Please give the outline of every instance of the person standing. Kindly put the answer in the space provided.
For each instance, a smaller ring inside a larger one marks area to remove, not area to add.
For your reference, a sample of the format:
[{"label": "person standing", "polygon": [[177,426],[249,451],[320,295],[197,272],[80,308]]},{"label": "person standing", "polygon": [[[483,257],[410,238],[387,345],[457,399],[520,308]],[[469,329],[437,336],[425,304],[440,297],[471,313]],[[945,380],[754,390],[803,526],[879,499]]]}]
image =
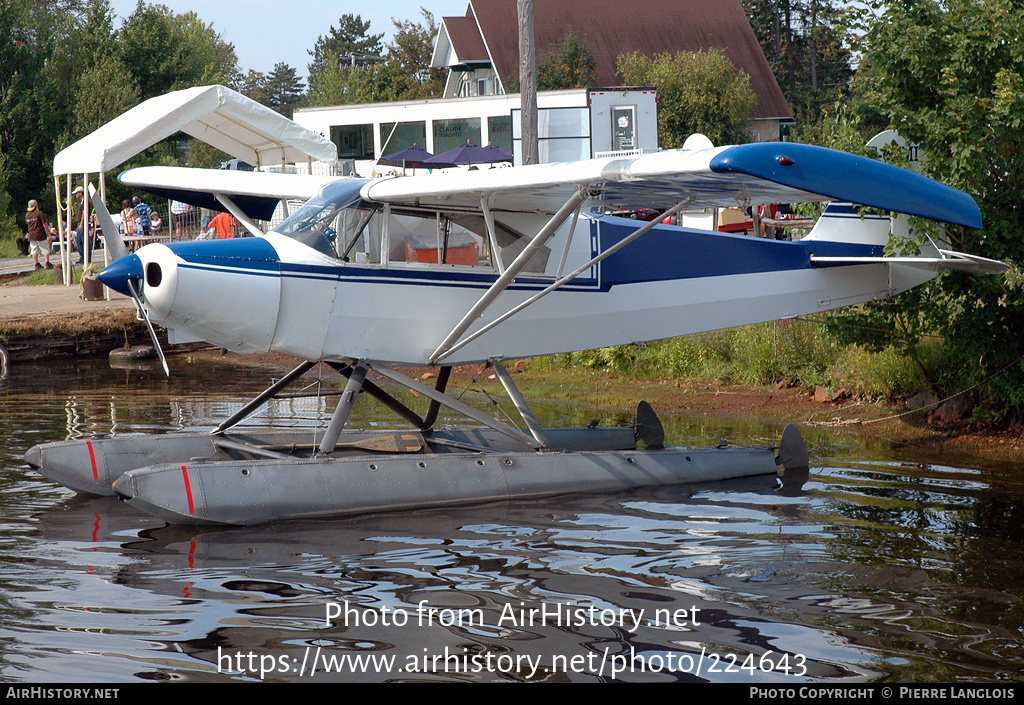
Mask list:
[{"label": "person standing", "polygon": [[31,255],[37,270],[43,268],[39,261],[39,253],[43,254],[46,268],[53,268],[50,259],[50,246],[49,237],[53,230],[46,215],[39,209],[37,201],[33,199],[29,201],[25,218],[27,233],[27,238],[29,242]]},{"label": "person standing", "polygon": [[173,235],[180,240],[185,235],[191,235],[190,230],[190,223],[192,206],[188,204],[177,200],[172,200],[170,206],[171,220],[173,228]]},{"label": "person standing", "polygon": [[150,235],[151,219],[151,208],[138,197],[134,197],[132,201],[135,210],[137,214],[137,221],[142,227],[143,231],[143,235],[148,237]]},{"label": "person standing", "polygon": [[227,212],[222,212],[210,221],[210,227],[216,231],[216,238],[219,239],[233,238],[238,237],[238,232],[239,222],[234,216]]},{"label": "person standing", "polygon": [[76,210],[76,219],[72,229],[73,229],[78,256],[78,260],[74,264],[83,264],[85,255],[84,233],[85,229],[84,216],[84,189],[81,185],[73,190],[73,197],[77,201]]}]

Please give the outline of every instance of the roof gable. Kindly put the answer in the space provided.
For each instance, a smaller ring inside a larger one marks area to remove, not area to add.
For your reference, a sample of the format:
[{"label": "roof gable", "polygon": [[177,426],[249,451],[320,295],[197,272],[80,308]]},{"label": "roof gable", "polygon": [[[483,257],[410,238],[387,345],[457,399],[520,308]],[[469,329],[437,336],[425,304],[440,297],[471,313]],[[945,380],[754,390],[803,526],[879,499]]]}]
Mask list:
[{"label": "roof gable", "polygon": [[474,16],[444,18],[445,23],[454,54],[460,64],[491,62]]},{"label": "roof gable", "polygon": [[[758,97],[753,118],[792,118],[792,114],[738,0],[638,0],[629,4],[618,0],[533,0],[537,60],[542,60],[552,46],[558,44],[570,28],[585,39],[594,51],[596,80],[595,86],[621,85],[616,68],[617,55],[634,51],[652,57],[661,53],[694,52],[718,47],[737,67],[751,76],[751,85]],[[491,63],[503,85],[508,87],[519,75],[517,0],[470,0],[466,18],[443,18],[446,23],[456,20],[461,32],[471,33],[472,26],[466,20],[472,19],[479,28],[479,46],[471,50],[471,39],[464,37],[467,52],[473,53],[483,47],[488,52]],[[464,57],[459,49],[456,53],[461,61]]]}]

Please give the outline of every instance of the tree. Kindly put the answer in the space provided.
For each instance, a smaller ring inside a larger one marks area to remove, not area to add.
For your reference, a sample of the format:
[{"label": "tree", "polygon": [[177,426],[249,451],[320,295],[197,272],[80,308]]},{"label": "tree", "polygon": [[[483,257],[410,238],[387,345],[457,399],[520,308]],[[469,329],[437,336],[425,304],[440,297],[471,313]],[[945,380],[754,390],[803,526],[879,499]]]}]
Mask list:
[{"label": "tree", "polygon": [[[20,222],[25,203],[30,197],[50,201],[53,191],[48,168],[60,139],[69,133],[75,104],[75,75],[70,69],[77,64],[85,64],[80,48],[90,43],[75,44],[71,39],[81,32],[84,19],[95,14],[87,12],[89,3],[78,0],[66,0],[50,3],[39,3],[32,0],[6,0],[0,3],[0,151],[6,156],[7,190],[11,198],[8,202]],[[106,7],[106,0],[93,0],[92,5]]]},{"label": "tree", "polygon": [[433,40],[436,33],[436,28],[433,14],[421,7],[422,23],[416,23],[409,20],[392,20],[395,30],[392,41],[388,46],[387,61],[396,65],[409,79],[400,99],[412,99],[438,97],[442,96],[446,73],[446,69],[430,67],[433,50]]},{"label": "tree", "polygon": [[85,136],[137,104],[139,100],[139,94],[135,79],[131,72],[115,54],[108,54],[97,57],[94,63],[86,68],[78,75],[76,107],[72,127],[72,134],[75,139]]},{"label": "tree", "polygon": [[146,99],[172,91],[194,86],[221,82],[237,70],[237,59],[232,45],[223,41],[211,25],[205,23],[194,13],[175,14],[168,7],[161,5],[148,5],[139,0],[135,10],[125,21],[117,36],[116,45],[126,66],[131,67],[137,81],[141,99]]},{"label": "tree", "polygon": [[982,231],[954,228],[931,235],[949,241],[954,248],[1010,262],[1015,268],[1005,277],[972,277],[950,272],[931,282],[920,300],[920,313],[945,340],[947,392],[980,384],[984,412],[993,418],[1007,421],[1024,417],[1024,243],[1024,159],[1024,5],[1008,0],[917,0],[890,5],[868,35],[866,56],[860,71],[874,101],[904,138],[919,145],[926,158],[923,169],[935,178],[972,194],[978,203],[985,225]]},{"label": "tree", "polygon": [[815,121],[823,109],[844,97],[853,75],[851,47],[858,32],[862,30],[864,7],[858,4],[838,3],[833,0],[742,0],[754,32],[781,88],[799,121]]},{"label": "tree", "polygon": [[573,30],[566,33],[558,44],[549,47],[549,54],[537,65],[537,81],[539,90],[553,90],[575,88],[589,88],[596,77],[594,71],[596,64],[592,49],[583,37]]},{"label": "tree", "polygon": [[[234,49],[210,26],[191,13],[176,15],[164,6],[139,3],[120,31],[113,31],[115,17],[108,0],[3,0],[0,4],[0,153],[4,154],[0,170],[0,224],[22,216],[25,202],[32,197],[52,204],[54,197],[50,168],[55,152],[144,99],[170,90],[231,79],[238,74]],[[173,161],[172,147],[165,145],[161,153],[150,157],[168,163]]]},{"label": "tree", "polygon": [[694,53],[662,54],[652,58],[636,53],[618,56],[618,71],[626,84],[654,86],[658,94],[659,144],[664,148],[679,148],[688,136],[696,132],[703,133],[716,144],[734,144],[748,141],[750,113],[756,104],[756,96],[750,86],[750,77],[736,68],[726,56],[716,49]]},{"label": "tree", "polygon": [[380,56],[383,52],[383,47],[380,42],[384,35],[383,33],[374,35],[368,34],[371,21],[363,21],[360,15],[344,14],[339,19],[339,27],[331,26],[327,35],[319,36],[312,51],[308,51],[313,60],[308,66],[310,86],[325,70],[336,68],[340,57],[347,55],[363,55]]},{"label": "tree", "polygon": [[263,73],[250,68],[245,75],[236,78],[234,87],[242,94],[251,99],[269,107],[271,99],[268,88],[268,77]]},{"label": "tree", "polygon": [[[430,67],[435,29],[433,15],[421,7],[422,22],[392,20],[396,30],[383,61],[354,66],[339,59],[333,50],[319,50],[328,44],[327,38],[321,37],[314,55],[321,52],[316,60],[322,68],[315,72],[312,63],[307,101],[310,106],[420,99],[441,96],[446,71]],[[342,19],[350,34],[364,35],[370,27],[356,16],[346,15]],[[357,52],[369,41],[377,42],[382,35],[371,35],[367,38],[352,40],[342,44],[348,52]],[[332,28],[331,32],[340,35],[342,31]]]},{"label": "tree", "polygon": [[296,69],[283,62],[278,62],[270,75],[266,78],[265,89],[268,98],[266,105],[285,116],[291,118],[295,108],[299,106],[303,98],[305,85],[296,74]]},{"label": "tree", "polygon": [[[407,86],[408,77],[397,63],[387,62],[352,68],[337,66],[336,61],[332,68],[330,64],[316,76],[311,78],[307,99],[309,105],[316,106],[393,101],[401,98]],[[334,54],[328,53],[325,58],[331,59]]]}]

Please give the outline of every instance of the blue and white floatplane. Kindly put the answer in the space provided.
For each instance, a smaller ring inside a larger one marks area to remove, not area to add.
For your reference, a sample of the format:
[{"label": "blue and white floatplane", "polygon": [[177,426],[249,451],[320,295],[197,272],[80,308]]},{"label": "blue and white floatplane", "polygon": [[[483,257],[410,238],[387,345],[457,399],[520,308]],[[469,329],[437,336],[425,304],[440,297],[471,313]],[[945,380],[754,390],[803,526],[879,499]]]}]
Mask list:
[{"label": "blue and white floatplane", "polygon": [[[171,343],[201,340],[241,353],[275,352],[301,359],[301,365],[211,432],[62,441],[33,447],[25,458],[39,472],[79,492],[116,496],[171,522],[249,524],[282,519],[396,510],[723,479],[776,472],[776,464],[807,466],[807,454],[796,428],[787,431],[779,448],[665,448],[656,414],[641,403],[634,426],[621,428],[541,428],[501,361],[650,340],[813,313],[892,297],[947,270],[995,274],[1007,268],[999,262],[953,251],[932,240],[912,256],[886,257],[889,238],[909,240],[903,213],[962,228],[981,228],[980,213],[971,196],[901,168],[835,151],[793,143],[763,143],[524,167],[381,179],[333,178],[156,167],[132,169],[119,177],[124,184],[187,203],[231,211],[254,237],[149,245],[118,259],[99,276],[106,285],[133,298],[148,321],[166,327]],[[233,432],[233,426],[320,361],[347,377],[345,390],[319,443],[289,431]],[[834,200],[808,236],[794,243],[662,224],[662,220],[684,210]],[[522,427],[494,419],[445,393],[451,367],[488,362],[522,415]],[[380,433],[345,427],[360,392],[377,397],[412,426],[410,431]],[[373,381],[378,375],[431,399],[427,413],[416,413]],[[271,233],[257,225],[289,198],[307,201]],[[640,207],[660,210],[658,220],[646,223],[604,215],[611,210]],[[441,404],[469,417],[477,426],[434,427]],[[429,387],[397,370],[408,365],[437,367],[436,383]],[[863,213],[843,203],[876,208],[887,215]]]}]

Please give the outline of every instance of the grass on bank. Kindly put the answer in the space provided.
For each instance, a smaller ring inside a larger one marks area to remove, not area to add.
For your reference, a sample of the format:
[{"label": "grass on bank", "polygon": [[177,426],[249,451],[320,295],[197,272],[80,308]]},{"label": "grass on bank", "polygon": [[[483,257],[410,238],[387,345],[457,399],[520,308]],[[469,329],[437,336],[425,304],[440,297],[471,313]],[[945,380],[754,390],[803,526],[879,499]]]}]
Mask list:
[{"label": "grass on bank", "polygon": [[16,239],[17,235],[0,235],[0,258],[17,258],[22,256],[17,248]]},{"label": "grass on bank", "polygon": [[[820,385],[834,392],[844,391],[852,397],[873,401],[893,401],[911,396],[929,385],[918,363],[891,346],[875,354],[855,345],[843,345],[834,340],[820,323],[803,319],[791,319],[638,344],[550,356],[528,361],[530,371],[545,372],[568,369],[601,371],[611,375],[645,380],[681,378],[708,382],[762,386],[784,383],[811,389]],[[941,354],[941,345],[933,342],[922,347],[922,355],[934,363]]]},{"label": "grass on bank", "polygon": [[[54,269],[48,269],[44,268],[30,273],[21,281],[21,285],[28,285],[32,286],[39,285],[56,285]],[[72,284],[80,284],[83,273],[82,267],[72,268]]]}]

